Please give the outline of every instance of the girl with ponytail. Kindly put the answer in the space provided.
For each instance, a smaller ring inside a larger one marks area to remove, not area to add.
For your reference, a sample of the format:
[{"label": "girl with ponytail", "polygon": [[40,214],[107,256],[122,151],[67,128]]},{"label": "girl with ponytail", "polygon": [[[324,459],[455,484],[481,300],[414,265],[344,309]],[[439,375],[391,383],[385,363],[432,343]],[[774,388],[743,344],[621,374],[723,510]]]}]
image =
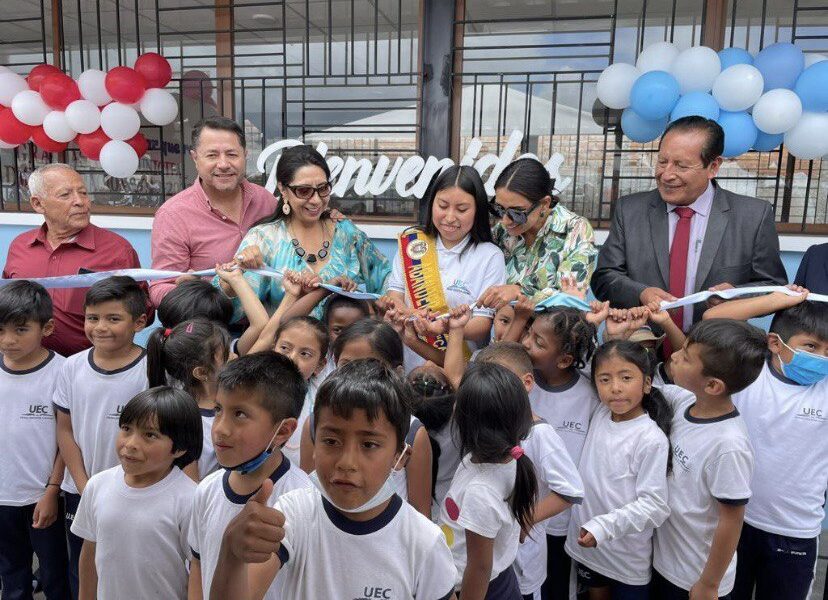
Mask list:
[{"label": "girl with ponytail", "polygon": [[537,491],[537,480],[532,462],[524,453],[521,443],[528,435],[532,426],[533,418],[527,393],[519,378],[507,368],[495,363],[472,363],[466,371],[455,397],[454,425],[457,431],[463,457],[447,494],[441,505],[440,522],[453,555],[458,574],[456,588],[462,598],[510,600],[521,600],[520,588],[512,564],[516,558],[521,531],[531,530]]},{"label": "girl with ponytail", "polygon": [[181,323],[173,328],[159,328],[153,331],[147,346],[147,366],[149,387],[168,386],[182,389],[188,393],[199,406],[202,420],[203,446],[200,459],[185,468],[185,473],[198,482],[219,467],[212,444],[211,433],[215,412],[215,400],[217,388],[217,375],[228,359],[231,339],[223,324],[202,318],[195,318]]},{"label": "girl with ponytail", "polygon": [[667,500],[667,476],[671,468],[670,429],[672,410],[660,391],[652,386],[653,364],[646,349],[638,344],[624,340],[607,342],[597,350],[592,363],[592,376],[601,404],[593,415],[579,466],[585,492],[583,503],[573,507],[565,549],[576,563],[579,585],[588,589],[590,600],[607,599],[647,599],[651,573],[653,532],[670,515]]}]

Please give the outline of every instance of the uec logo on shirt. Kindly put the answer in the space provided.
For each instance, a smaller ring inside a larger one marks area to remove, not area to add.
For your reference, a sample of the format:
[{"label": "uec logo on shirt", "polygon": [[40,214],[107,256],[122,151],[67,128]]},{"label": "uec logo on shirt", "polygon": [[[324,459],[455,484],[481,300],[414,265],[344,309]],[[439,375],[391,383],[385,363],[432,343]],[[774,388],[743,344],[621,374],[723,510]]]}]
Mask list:
[{"label": "uec logo on shirt", "polygon": [[20,415],[20,419],[34,419],[38,420],[43,419],[52,419],[52,414],[48,405],[44,405],[30,404],[27,411]]},{"label": "uec logo on shirt", "polygon": [[394,597],[391,594],[392,590],[391,588],[371,587],[366,586],[363,591],[363,596],[358,600],[373,600],[378,599],[389,600]]}]

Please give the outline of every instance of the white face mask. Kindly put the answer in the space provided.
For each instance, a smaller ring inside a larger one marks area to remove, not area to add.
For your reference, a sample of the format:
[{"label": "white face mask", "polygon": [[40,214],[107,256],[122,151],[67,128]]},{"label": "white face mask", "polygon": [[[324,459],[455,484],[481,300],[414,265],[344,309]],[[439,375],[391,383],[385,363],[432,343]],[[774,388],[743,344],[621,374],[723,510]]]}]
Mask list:
[{"label": "white face mask", "polygon": [[397,487],[396,476],[403,469],[398,470],[400,463],[410,449],[410,445],[406,443],[404,448],[389,474],[383,484],[374,496],[367,500],[364,504],[354,508],[344,508],[338,505],[331,497],[319,479],[316,470],[309,475],[312,482],[319,490],[322,496],[339,511],[345,513],[353,514],[365,512],[374,509],[390,499],[396,492]]}]

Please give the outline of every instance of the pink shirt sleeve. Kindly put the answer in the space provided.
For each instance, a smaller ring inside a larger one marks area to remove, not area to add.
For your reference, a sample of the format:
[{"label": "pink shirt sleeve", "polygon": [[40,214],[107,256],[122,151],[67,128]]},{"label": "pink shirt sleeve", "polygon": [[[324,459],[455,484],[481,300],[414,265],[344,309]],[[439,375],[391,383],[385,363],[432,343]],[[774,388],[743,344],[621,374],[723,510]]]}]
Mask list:
[{"label": "pink shirt sleeve", "polygon": [[[151,237],[151,247],[152,269],[165,270],[186,271],[190,269],[190,252],[188,248],[186,232],[177,226],[175,215],[161,209],[156,215],[154,219]],[[174,279],[150,283],[150,297],[153,305],[157,307],[165,295],[175,287]]]}]

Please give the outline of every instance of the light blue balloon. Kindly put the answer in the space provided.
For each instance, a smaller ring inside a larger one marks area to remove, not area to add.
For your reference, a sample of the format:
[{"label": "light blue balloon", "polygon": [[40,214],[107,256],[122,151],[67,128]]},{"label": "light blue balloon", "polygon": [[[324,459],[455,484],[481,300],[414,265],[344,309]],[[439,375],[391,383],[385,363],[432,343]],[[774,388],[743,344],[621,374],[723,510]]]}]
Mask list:
[{"label": "light blue balloon", "polygon": [[783,142],[784,134],[768,134],[759,130],[756,140],[753,145],[753,149],[757,151],[767,152],[775,149]]},{"label": "light blue balloon", "polygon": [[828,61],[821,61],[810,66],[801,73],[796,81],[794,90],[801,100],[804,111],[817,112],[823,112],[828,111]]},{"label": "light blue balloon", "polygon": [[744,64],[753,65],[754,61],[753,56],[745,49],[735,47],[731,47],[722,50],[718,52],[721,64],[721,69],[722,71],[731,66],[739,64]]},{"label": "light blue balloon", "polygon": [[714,120],[718,119],[720,112],[720,108],[716,100],[709,93],[701,92],[691,92],[681,97],[672,111],[670,117],[670,121],[674,121],[680,118],[688,116],[700,116]]},{"label": "light blue balloon", "polygon": [[633,85],[630,96],[630,107],[642,118],[648,120],[662,119],[668,116],[674,107],[680,96],[680,87],[675,77],[664,71],[650,71],[640,76]]},{"label": "light blue balloon", "polygon": [[621,119],[621,126],[624,133],[629,139],[635,142],[644,143],[652,141],[659,138],[666,128],[668,121],[668,117],[652,120],[644,119],[633,110],[628,108],[623,111]]},{"label": "light blue balloon", "polygon": [[778,88],[793,89],[798,77],[804,68],[804,54],[798,47],[790,43],[784,42],[771,45],[758,52],[753,64],[760,72],[764,79],[764,92]]},{"label": "light blue balloon", "polygon": [[735,112],[721,111],[719,118],[717,121],[724,131],[724,150],[722,155],[725,157],[734,157],[745,153],[751,149],[756,141],[759,131],[755,125],[750,114],[745,111],[741,112]]}]

